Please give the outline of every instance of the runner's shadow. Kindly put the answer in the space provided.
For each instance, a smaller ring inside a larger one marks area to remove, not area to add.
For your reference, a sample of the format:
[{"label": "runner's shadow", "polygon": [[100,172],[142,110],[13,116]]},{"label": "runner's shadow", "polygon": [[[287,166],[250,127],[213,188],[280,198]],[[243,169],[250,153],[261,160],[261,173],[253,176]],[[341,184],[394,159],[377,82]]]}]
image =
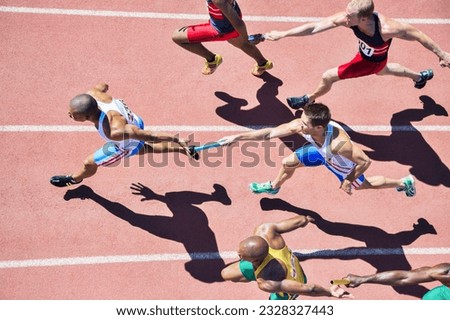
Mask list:
[{"label": "runner's shadow", "polygon": [[417,109],[407,109],[394,114],[391,119],[392,133],[388,136],[381,136],[371,135],[354,131],[343,123],[341,123],[348,133],[353,141],[361,144],[373,150],[374,151],[364,151],[371,159],[379,161],[395,161],[401,164],[411,167],[410,172],[419,180],[429,185],[436,186],[443,185],[450,188],[450,173],[449,169],[442,161],[438,155],[427,142],[419,131],[412,126],[412,122],[422,121],[425,118],[434,115],[448,117],[447,111],[428,96],[421,96],[420,99],[423,104],[423,108]]},{"label": "runner's shadow", "polygon": [[[321,250],[310,254],[306,254],[295,253],[299,260],[305,260],[309,258],[334,259],[349,260],[360,259],[370,264],[379,272],[391,270],[411,270],[411,266],[407,260],[404,253],[403,246],[411,244],[421,236],[427,234],[437,234],[435,229],[425,218],[420,218],[416,224],[413,224],[412,230],[402,231],[392,234],[385,231],[377,227],[329,221],[325,219],[316,212],[294,206],[287,202],[281,199],[263,198],[260,202],[262,210],[266,211],[273,210],[289,211],[301,215],[310,216],[315,219],[316,226],[322,231],[330,235],[339,236],[353,239],[365,243],[365,246],[348,248],[335,250]],[[393,287],[399,294],[403,294],[421,298],[429,289],[419,285],[402,287],[401,286]],[[392,254],[386,255],[377,255],[373,253],[378,249],[382,249]]]},{"label": "runner's shadow", "polygon": [[[289,122],[293,120],[301,115],[301,111],[294,115],[287,106],[282,103],[277,97],[279,92],[278,89],[283,83],[280,79],[275,77],[266,71],[260,78],[263,79],[264,83],[256,94],[259,105],[249,109],[243,109],[249,104],[246,100],[234,97],[224,92],[215,92],[216,97],[226,103],[216,108],[216,114],[228,121],[244,127],[255,129],[268,126],[273,127]],[[279,139],[290,149],[294,150],[302,146],[306,141],[299,135],[293,135]]]},{"label": "runner's shadow", "polygon": [[223,281],[220,274],[225,265],[223,260],[218,253],[218,248],[214,232],[210,229],[206,214],[197,206],[205,202],[213,201],[227,205],[231,205],[231,200],[228,196],[225,188],[218,184],[214,184],[214,191],[210,194],[200,193],[191,191],[169,192],[164,195],[160,195],[143,185],[139,183],[131,185],[132,193],[143,197],[141,201],[157,200],[165,203],[174,216],[150,215],[136,213],[120,203],[110,201],[96,193],[90,188],[84,185],[72,190],[67,191],[64,197],[66,201],[77,198],[84,199],[91,199],[117,217],[128,222],[133,226],[140,228],[159,237],[179,242],[183,244],[191,259],[185,265],[185,269],[196,279],[208,283]]}]

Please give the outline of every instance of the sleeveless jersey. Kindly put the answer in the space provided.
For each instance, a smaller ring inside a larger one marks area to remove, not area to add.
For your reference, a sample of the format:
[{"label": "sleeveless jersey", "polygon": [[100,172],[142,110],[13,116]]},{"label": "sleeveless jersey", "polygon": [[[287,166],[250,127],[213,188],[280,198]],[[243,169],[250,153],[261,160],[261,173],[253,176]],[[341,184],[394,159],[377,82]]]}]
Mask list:
[{"label": "sleeveless jersey", "polygon": [[132,124],[142,129],[143,127],[143,121],[127,107],[123,100],[113,98],[110,103],[106,103],[99,101],[96,101],[101,111],[99,119],[98,131],[102,138],[108,142],[114,143],[120,150],[125,150],[132,146],[134,149],[139,142],[139,140],[128,139],[121,141],[115,141],[108,138],[107,137],[104,131],[103,125],[103,121],[109,111],[115,111],[120,113],[126,120],[128,124]]},{"label": "sleeveless jersey", "polygon": [[352,26],[351,28],[356,36],[359,40],[359,51],[362,57],[366,60],[373,62],[380,62],[386,60],[388,55],[388,52],[392,39],[385,41],[382,38],[379,29],[380,23],[378,15],[375,13],[373,13],[373,17],[375,22],[375,32],[372,37],[367,35],[359,30],[358,26]]},{"label": "sleeveless jersey", "polygon": [[[255,277],[257,278],[264,268],[271,260],[276,259],[283,261],[287,268],[287,272],[286,279],[293,280],[302,283],[306,283],[306,278],[303,271],[297,258],[286,245],[283,249],[274,249],[269,247],[269,253],[255,272]],[[294,294],[290,294],[282,292],[279,292],[276,294],[278,299],[289,300],[295,299],[298,295]]]},{"label": "sleeveless jersey", "polygon": [[[234,28],[228,19],[223,15],[222,11],[218,8],[216,6],[211,0],[207,0],[208,13],[209,13],[211,25],[220,33],[225,34],[234,31]],[[242,17],[241,11],[238,3],[234,0],[232,3],[233,9],[237,12],[240,17]]]},{"label": "sleeveless jersey", "polygon": [[[352,161],[348,159],[337,154],[333,154],[330,146],[334,128],[343,129],[339,124],[333,121],[330,121],[326,128],[324,145],[318,146],[314,139],[309,135],[302,134],[304,138],[314,146],[325,160],[328,164],[328,168],[336,174],[345,177],[350,173],[351,173],[356,164]],[[343,132],[348,136],[347,133]]]}]

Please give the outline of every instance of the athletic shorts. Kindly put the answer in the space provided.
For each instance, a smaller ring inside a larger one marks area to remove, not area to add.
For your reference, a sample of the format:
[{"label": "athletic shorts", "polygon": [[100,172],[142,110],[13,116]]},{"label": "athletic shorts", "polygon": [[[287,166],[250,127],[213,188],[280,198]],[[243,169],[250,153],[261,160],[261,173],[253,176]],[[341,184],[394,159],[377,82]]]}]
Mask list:
[{"label": "athletic shorts", "polygon": [[422,299],[425,300],[450,300],[450,288],[444,285],[433,288],[424,295]]},{"label": "athletic shorts", "polygon": [[247,280],[252,281],[256,281],[256,278],[254,272],[253,266],[251,262],[244,260],[240,260],[239,263],[240,270],[243,275]]},{"label": "athletic shorts", "polygon": [[188,26],[187,29],[187,36],[189,43],[198,43],[212,41],[225,41],[230,39],[239,37],[239,33],[235,30],[228,33],[221,33],[216,30],[209,22],[201,24]]},{"label": "athletic shorts", "polygon": [[[343,174],[338,172],[334,168],[329,165],[318,151],[316,147],[311,144],[307,144],[302,147],[294,151],[298,160],[306,167],[314,167],[324,165],[338,178],[341,183],[347,176]],[[352,184],[353,188],[358,188],[363,183],[365,179],[364,175],[360,175]]]},{"label": "athletic shorts", "polygon": [[338,75],[340,79],[344,79],[355,78],[379,73],[387,64],[387,59],[380,62],[373,62],[363,59],[359,51],[354,58],[349,62],[338,67]]},{"label": "athletic shorts", "polygon": [[[108,142],[99,149],[94,153],[94,162],[99,166],[109,166],[119,161],[123,158],[130,157],[139,153],[139,152],[145,145],[144,141],[135,140],[131,140],[122,148],[112,142]],[[144,129],[144,124],[141,118],[136,117],[139,122],[138,128]]]}]

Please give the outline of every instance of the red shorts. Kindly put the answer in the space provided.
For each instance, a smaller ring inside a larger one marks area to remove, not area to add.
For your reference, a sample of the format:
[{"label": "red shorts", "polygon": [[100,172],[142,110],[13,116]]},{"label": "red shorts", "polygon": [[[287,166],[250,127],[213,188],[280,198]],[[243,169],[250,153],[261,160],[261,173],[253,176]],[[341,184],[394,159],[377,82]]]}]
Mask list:
[{"label": "red shorts", "polygon": [[192,25],[187,27],[187,36],[189,43],[196,43],[212,41],[223,41],[238,37],[239,37],[239,33],[235,30],[231,32],[223,34],[219,33],[216,29],[215,30],[209,22],[204,24]]},{"label": "red shorts", "polygon": [[377,74],[379,72],[385,67],[387,63],[387,58],[383,61],[379,62],[374,62],[368,61],[363,59],[359,52],[358,52],[356,56],[349,62],[338,67],[338,75],[340,79],[356,78],[373,74]]}]

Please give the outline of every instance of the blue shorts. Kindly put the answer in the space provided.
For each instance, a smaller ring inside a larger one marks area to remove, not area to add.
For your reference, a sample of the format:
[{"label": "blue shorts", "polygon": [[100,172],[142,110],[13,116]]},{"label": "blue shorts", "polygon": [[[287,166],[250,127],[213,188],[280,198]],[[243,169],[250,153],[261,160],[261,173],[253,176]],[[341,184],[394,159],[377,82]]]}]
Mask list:
[{"label": "blue shorts", "polygon": [[[310,144],[307,144],[302,147],[294,151],[298,160],[306,167],[314,167],[324,165],[338,178],[341,183],[344,180],[346,176],[340,174],[333,170],[329,164],[325,160],[314,145]],[[364,175],[360,175],[353,183],[356,188],[363,183],[365,179]]]},{"label": "blue shorts", "polygon": [[[131,140],[127,142],[123,148],[119,147],[116,143],[112,142],[108,142],[99,149],[94,153],[94,162],[99,166],[109,166],[123,158],[130,157],[139,153],[140,150],[145,146],[145,141]],[[140,129],[144,129],[144,124],[141,118],[137,117],[138,122],[139,122],[138,126]]]}]

